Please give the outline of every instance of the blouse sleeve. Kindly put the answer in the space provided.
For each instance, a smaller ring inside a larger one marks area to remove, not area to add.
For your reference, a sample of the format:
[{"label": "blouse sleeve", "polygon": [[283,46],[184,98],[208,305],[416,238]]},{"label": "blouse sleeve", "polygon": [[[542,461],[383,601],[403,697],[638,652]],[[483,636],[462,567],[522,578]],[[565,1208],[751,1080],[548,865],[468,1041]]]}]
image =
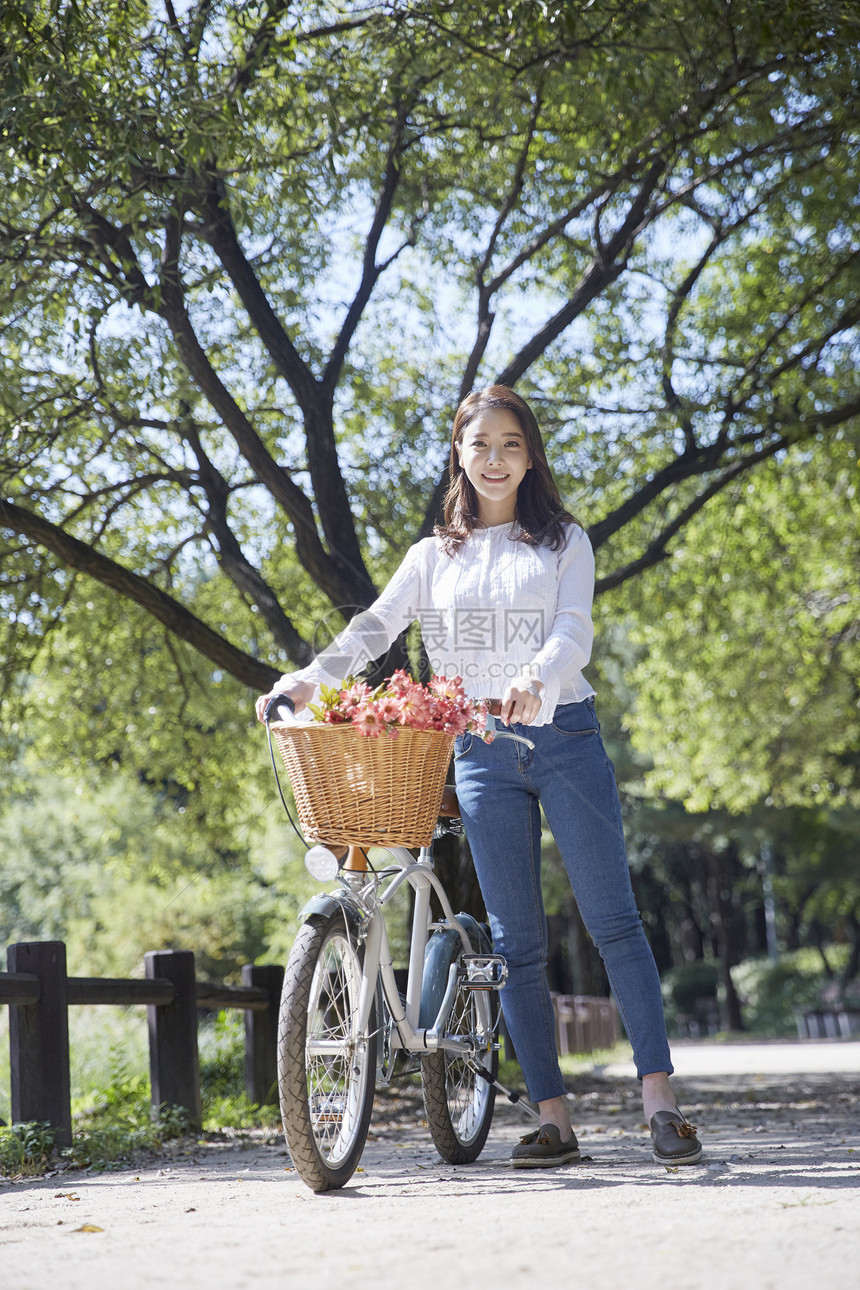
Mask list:
[{"label": "blouse sleeve", "polygon": [[542,723],[551,721],[564,680],[581,672],[590,659],[594,633],[591,610],[593,600],[595,569],[593,551],[587,534],[578,525],[570,524],[565,544],[558,553],[556,610],[547,638],[527,671],[543,683],[538,721]]},{"label": "blouse sleeve", "polygon": [[423,541],[411,546],[401,564],[379,597],[368,609],[356,614],[347,626],[314,659],[307,667],[285,675],[281,680],[300,680],[315,684],[338,685],[348,676],[357,672],[370,662],[385,654],[395,638],[417,615],[420,602],[420,584]]}]

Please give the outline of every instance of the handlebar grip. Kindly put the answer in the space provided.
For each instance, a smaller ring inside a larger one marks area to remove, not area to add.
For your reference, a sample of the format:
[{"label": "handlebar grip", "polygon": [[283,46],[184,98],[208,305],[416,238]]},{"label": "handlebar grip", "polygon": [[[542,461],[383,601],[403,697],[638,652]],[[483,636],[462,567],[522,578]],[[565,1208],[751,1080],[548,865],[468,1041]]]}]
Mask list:
[{"label": "handlebar grip", "polygon": [[267,724],[273,721],[283,721],[287,719],[287,715],[295,715],[295,702],[286,694],[279,693],[272,696],[265,709],[264,718]]}]

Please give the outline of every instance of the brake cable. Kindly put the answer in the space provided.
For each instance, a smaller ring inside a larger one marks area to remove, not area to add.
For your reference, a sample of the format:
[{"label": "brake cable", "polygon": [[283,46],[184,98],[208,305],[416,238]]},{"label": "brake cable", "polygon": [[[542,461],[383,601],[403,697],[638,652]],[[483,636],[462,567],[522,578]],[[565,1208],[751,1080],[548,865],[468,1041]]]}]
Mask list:
[{"label": "brake cable", "polygon": [[295,704],[288,696],[282,693],[277,693],[269,700],[264,713],[264,718],[271,760],[280,799],[286,814],[294,831],[305,849],[307,850],[309,845],[299,830],[291,814],[282,789],[273,748],[270,723],[273,718],[278,719],[278,709],[281,705],[285,705],[291,714],[295,714]]}]

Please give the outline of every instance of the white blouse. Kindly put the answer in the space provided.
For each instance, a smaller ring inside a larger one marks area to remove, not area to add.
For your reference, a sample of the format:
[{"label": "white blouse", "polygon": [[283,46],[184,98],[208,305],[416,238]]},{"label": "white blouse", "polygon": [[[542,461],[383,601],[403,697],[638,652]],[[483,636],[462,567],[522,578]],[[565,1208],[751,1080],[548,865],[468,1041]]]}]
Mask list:
[{"label": "white blouse", "polygon": [[593,635],[591,612],[594,583],[594,557],[588,537],[576,523],[567,525],[564,545],[558,551],[513,540],[518,529],[517,521],[475,530],[452,557],[445,553],[440,539],[431,537],[414,544],[374,605],[355,616],[344,630],[307,667],[283,677],[333,686],[386,653],[396,636],[416,618],[420,623],[424,645],[434,673],[461,677],[469,697],[500,699],[515,678],[538,678],[543,684],[540,709],[533,725],[550,723],[557,704],[579,701],[595,693],[581,673],[590,658]]}]

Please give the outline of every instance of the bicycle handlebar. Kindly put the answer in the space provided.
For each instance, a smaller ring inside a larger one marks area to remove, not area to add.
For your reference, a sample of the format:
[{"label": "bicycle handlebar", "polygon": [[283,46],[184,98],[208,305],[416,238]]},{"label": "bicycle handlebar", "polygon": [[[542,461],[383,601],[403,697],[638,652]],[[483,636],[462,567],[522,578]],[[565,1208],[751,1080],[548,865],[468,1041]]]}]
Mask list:
[{"label": "bicycle handlebar", "polygon": [[287,694],[277,693],[269,700],[264,713],[264,720],[267,725],[272,721],[284,721],[288,716],[295,716],[295,703]]},{"label": "bicycle handlebar", "polygon": [[487,730],[492,732],[495,739],[506,738],[523,744],[531,750],[535,747],[534,742],[524,736],[519,735],[511,731],[501,727],[498,719],[491,714],[488,714],[486,726]]}]

